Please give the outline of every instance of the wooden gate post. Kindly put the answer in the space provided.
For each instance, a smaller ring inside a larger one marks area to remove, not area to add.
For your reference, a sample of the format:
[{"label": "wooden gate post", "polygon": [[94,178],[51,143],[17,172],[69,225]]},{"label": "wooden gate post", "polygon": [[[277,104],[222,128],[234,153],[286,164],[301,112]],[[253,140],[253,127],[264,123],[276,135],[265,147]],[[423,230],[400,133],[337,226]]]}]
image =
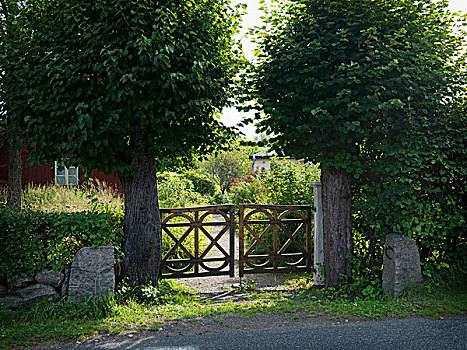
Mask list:
[{"label": "wooden gate post", "polygon": [[320,286],[324,284],[324,279],[322,275],[322,272],[324,268],[324,261],[323,238],[323,222],[322,199],[322,187],[321,182],[317,181],[312,181],[309,183],[313,186],[314,200],[314,265],[314,285]]}]

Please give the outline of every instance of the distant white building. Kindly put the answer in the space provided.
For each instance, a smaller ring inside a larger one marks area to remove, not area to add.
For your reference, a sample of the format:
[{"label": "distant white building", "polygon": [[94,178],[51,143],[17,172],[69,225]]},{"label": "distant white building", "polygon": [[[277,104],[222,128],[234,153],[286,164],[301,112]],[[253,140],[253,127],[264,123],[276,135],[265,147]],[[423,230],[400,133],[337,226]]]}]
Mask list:
[{"label": "distant white building", "polygon": [[[251,156],[249,156],[249,159],[253,161],[252,166],[252,171],[260,171],[263,169],[267,172],[269,172],[272,158],[277,157],[278,157],[276,151],[271,151],[267,149],[265,149]],[[285,157],[279,157],[281,159],[286,159],[293,162],[298,162],[300,161],[296,160],[294,156],[287,156]]]}]

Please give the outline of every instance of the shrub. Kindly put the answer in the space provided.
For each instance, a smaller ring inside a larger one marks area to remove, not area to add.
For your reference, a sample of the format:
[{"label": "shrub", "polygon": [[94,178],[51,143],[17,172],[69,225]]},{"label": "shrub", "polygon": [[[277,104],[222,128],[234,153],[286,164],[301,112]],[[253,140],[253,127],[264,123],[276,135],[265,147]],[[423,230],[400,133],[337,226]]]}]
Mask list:
[{"label": "shrub", "polygon": [[374,160],[354,183],[353,201],[354,205],[354,219],[352,224],[356,232],[358,257],[365,260],[367,266],[381,268],[383,245],[387,234],[392,233],[407,235],[415,241],[419,250],[424,274],[431,275],[437,270],[444,269],[456,263],[467,259],[467,180],[467,135],[466,102],[459,100],[464,106],[464,110],[455,111],[452,116],[442,118],[436,114],[429,118],[411,119],[410,127],[405,128],[398,143],[384,143],[387,152]]},{"label": "shrub", "polygon": [[210,196],[214,193],[215,189],[215,185],[209,177],[205,174],[198,171],[191,169],[189,169],[181,173],[181,176],[191,181],[193,185],[193,190],[199,193],[204,196]]},{"label": "shrub", "polygon": [[27,209],[21,210],[12,210],[0,204],[0,231],[2,235],[0,239],[0,274],[10,280],[20,275],[32,275],[46,267],[50,268],[63,269],[64,265],[71,262],[78,249],[88,246],[92,247],[112,245],[117,249],[117,256],[121,256],[121,244],[123,233],[121,221],[123,212],[97,212],[51,213]]},{"label": "shrub", "polygon": [[309,205],[313,203],[313,190],[310,181],[319,181],[320,175],[319,165],[315,165],[310,163],[303,164],[285,159],[274,158],[271,162],[270,172],[264,177],[264,182],[266,186],[267,202],[274,205],[285,204],[300,204]]},{"label": "shrub", "polygon": [[254,173],[251,173],[239,179],[234,178],[234,180],[231,186],[231,190],[230,194],[231,202],[237,206],[240,204],[255,203],[266,203],[266,187],[261,178]]},{"label": "shrub", "polygon": [[[121,246],[123,237],[123,230],[122,226],[123,212],[118,210],[103,212],[97,212],[51,213],[27,209],[21,210],[12,210],[0,204],[0,230],[3,234],[0,238],[0,277],[4,277],[9,281],[21,275],[30,276],[45,268],[63,269],[66,264],[71,263],[78,250],[84,247],[106,246],[111,245],[116,248],[117,258],[123,258]],[[162,254],[165,255],[175,244],[167,234],[162,233]],[[194,255],[194,236],[191,232],[184,240],[184,246],[190,253]],[[172,227],[171,231],[177,239],[186,232],[187,227]],[[179,259],[187,258],[186,252],[178,246],[172,258]],[[199,248],[204,249],[207,245],[207,239],[200,235]],[[181,222],[181,220],[172,220],[171,222]]]},{"label": "shrub", "polygon": [[200,205],[206,205],[208,202],[208,198],[195,191],[192,181],[182,174],[178,174],[173,172],[164,172],[158,174],[158,186],[159,204],[161,208],[169,208],[188,207]]},{"label": "shrub", "polygon": [[231,151],[222,151],[209,155],[199,166],[201,171],[203,171],[214,182],[218,185],[221,193],[224,194],[229,191],[232,179],[247,174],[251,168],[251,162],[246,154],[239,150],[233,150]]},{"label": "shrub", "polygon": [[210,204],[215,205],[227,204],[230,203],[230,197],[228,193],[222,194],[221,192],[217,192],[211,197]]},{"label": "shrub", "polygon": [[[53,186],[28,186],[23,192],[23,210],[9,210],[4,204],[0,204],[0,260],[0,275],[10,280],[20,275],[31,275],[47,267],[62,269],[66,263],[70,263],[78,250],[86,246],[112,245],[116,247],[118,257],[123,257],[121,252],[123,208],[121,198],[103,186],[66,187],[55,185]],[[209,199],[194,190],[193,183],[185,176],[169,172],[159,173],[159,195],[161,207],[188,207],[196,205],[206,205]],[[164,233],[162,239],[162,251],[165,255],[175,243]],[[174,254],[178,258],[186,258],[186,253],[179,247]],[[188,247],[194,247],[193,238],[190,234],[184,243]],[[179,237],[185,231],[181,228],[174,228],[173,233]],[[202,248],[206,242],[200,242]]]}]

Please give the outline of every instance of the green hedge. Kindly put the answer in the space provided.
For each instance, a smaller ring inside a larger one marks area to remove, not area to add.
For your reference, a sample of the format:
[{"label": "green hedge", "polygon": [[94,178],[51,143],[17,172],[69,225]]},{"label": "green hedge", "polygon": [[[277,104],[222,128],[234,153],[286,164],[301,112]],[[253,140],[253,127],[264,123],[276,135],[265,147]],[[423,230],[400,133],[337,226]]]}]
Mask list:
[{"label": "green hedge", "polygon": [[121,254],[120,246],[123,237],[122,222],[122,212],[93,212],[51,213],[29,210],[12,210],[0,204],[0,276],[5,277],[9,281],[21,275],[32,275],[46,267],[62,269],[64,265],[71,262],[74,256],[79,249],[86,246],[101,246],[114,245],[117,250],[117,255]]},{"label": "green hedge", "polygon": [[[67,213],[47,212],[27,209],[19,210],[12,210],[0,204],[0,278],[6,278],[8,282],[19,276],[30,276],[45,268],[63,269],[66,264],[71,263],[77,251],[83,247],[89,247],[113,245],[116,249],[117,258],[123,257],[121,248],[123,237],[123,212],[119,210],[108,210],[103,212],[89,211]],[[162,236],[162,254],[164,255],[173,247],[174,243],[163,231]],[[184,240],[184,247],[194,255],[194,248],[193,233]],[[187,253],[178,247],[171,258],[187,258]],[[181,236],[187,228],[172,228],[171,232],[176,236]],[[200,244],[201,250],[207,246],[207,239],[201,239]]]}]

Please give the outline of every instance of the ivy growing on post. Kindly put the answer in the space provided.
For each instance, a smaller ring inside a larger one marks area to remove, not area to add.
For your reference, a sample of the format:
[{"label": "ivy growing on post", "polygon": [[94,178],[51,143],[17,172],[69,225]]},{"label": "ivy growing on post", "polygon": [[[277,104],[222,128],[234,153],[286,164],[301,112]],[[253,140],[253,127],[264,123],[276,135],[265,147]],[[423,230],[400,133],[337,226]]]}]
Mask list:
[{"label": "ivy growing on post", "polygon": [[[465,95],[465,58],[461,50],[466,35],[457,27],[463,18],[449,13],[446,1],[434,2],[427,0],[351,0],[337,1],[315,0],[293,0],[279,1],[266,12],[265,26],[253,30],[258,44],[257,62],[244,77],[244,101],[256,100],[257,117],[259,130],[271,135],[272,146],[294,156],[321,164],[321,179],[323,187],[324,235],[324,269],[327,286],[334,285],[350,275],[352,269],[350,257],[353,252],[352,197],[360,202],[358,215],[365,217],[359,226],[411,235],[415,227],[406,220],[399,224],[401,217],[413,211],[404,211],[408,196],[419,205],[425,194],[417,190],[424,186],[453,193],[452,188],[465,194],[465,161],[454,161],[453,156],[465,158]],[[458,196],[450,210],[462,211]],[[418,180],[413,174],[428,174],[434,177]],[[449,155],[450,141],[454,148]],[[398,182],[398,174],[404,178]]]},{"label": "ivy growing on post", "polygon": [[239,18],[239,8],[232,8],[227,0],[177,0],[173,1],[157,0],[50,0],[21,1],[23,22],[33,34],[24,40],[24,54],[31,58],[29,67],[15,61],[26,77],[18,96],[24,94],[32,111],[21,119],[30,134],[30,147],[35,149],[34,156],[36,162],[54,161],[62,154],[73,153],[77,156],[68,160],[91,169],[96,168],[107,172],[116,171],[122,180],[125,198],[124,239],[124,275],[131,282],[138,284],[157,284],[161,257],[161,230],[155,170],[159,165],[174,158],[188,156],[193,152],[205,152],[230,132],[222,128],[215,115],[227,104],[232,81],[239,68],[237,49],[233,39]]}]

